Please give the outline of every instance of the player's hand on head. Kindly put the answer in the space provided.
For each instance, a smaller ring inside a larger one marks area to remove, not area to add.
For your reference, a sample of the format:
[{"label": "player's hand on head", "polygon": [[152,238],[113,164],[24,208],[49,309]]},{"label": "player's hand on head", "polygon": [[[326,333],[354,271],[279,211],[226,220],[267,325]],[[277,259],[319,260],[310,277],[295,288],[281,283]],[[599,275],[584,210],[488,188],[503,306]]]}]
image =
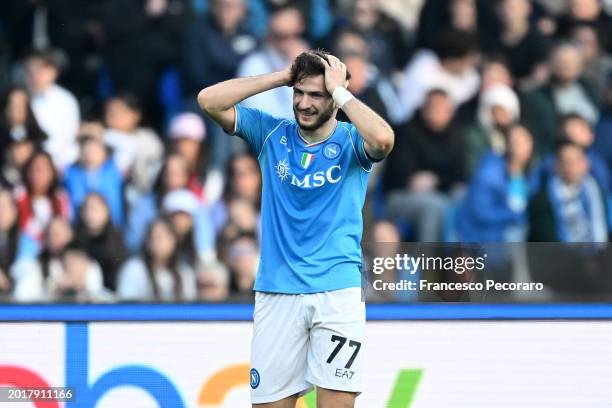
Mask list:
[{"label": "player's hand on head", "polygon": [[294,85],[293,84],[291,80],[291,73],[293,65],[293,60],[292,63],[287,66],[286,68],[279,72],[283,73],[282,74],[285,81],[285,85],[290,87]]},{"label": "player's hand on head", "polygon": [[345,64],[341,62],[338,58],[330,54],[327,54],[328,61],[325,61],[325,59],[321,58],[325,66],[325,84],[327,91],[332,95],[334,90],[337,87],[345,87],[348,85],[347,76],[347,69]]}]

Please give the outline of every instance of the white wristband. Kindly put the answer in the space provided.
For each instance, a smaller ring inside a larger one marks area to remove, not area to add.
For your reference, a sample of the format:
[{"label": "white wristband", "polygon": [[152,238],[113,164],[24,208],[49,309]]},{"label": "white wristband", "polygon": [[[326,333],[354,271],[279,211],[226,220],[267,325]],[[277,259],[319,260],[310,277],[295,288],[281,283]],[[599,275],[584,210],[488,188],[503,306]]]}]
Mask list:
[{"label": "white wristband", "polygon": [[333,97],[334,102],[338,108],[342,109],[345,104],[349,101],[353,99],[354,99],[354,97],[346,88],[339,86],[337,86],[334,90],[332,94],[332,99]]}]

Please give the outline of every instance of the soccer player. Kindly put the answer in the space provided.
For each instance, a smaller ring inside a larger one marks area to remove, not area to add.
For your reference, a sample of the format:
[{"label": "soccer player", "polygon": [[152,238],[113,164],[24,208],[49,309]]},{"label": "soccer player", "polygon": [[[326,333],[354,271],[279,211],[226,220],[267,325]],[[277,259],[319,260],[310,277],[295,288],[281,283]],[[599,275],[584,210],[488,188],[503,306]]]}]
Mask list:
[{"label": "soccer player", "polygon": [[[263,177],[261,262],[254,287],[256,292],[250,378],[252,404],[258,408],[294,408],[298,397],[317,386],[317,408],[352,408],[359,392],[365,328],[365,308],[361,293],[361,263],[362,209],[365,199],[368,177],[374,162],[382,160],[393,148],[394,134],[390,126],[376,113],[351,95],[346,88],[350,77],[344,64],[336,57],[320,51],[308,51],[299,55],[287,69],[269,74],[229,80],[203,89],[198,96],[200,107],[226,131],[245,140],[258,158]],[[242,107],[238,104],[247,97],[281,86],[292,86],[295,120],[277,119],[259,110]],[[338,108],[345,112],[352,124],[336,121]]]}]

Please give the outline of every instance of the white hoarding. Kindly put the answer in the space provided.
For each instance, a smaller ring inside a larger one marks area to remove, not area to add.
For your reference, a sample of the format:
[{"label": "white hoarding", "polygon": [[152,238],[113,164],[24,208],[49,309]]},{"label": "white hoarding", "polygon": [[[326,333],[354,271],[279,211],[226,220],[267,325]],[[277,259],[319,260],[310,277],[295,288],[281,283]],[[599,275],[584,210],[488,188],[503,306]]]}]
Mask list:
[{"label": "white hoarding", "polygon": [[[363,394],[359,397],[357,406],[363,408],[496,408],[547,408],[612,408],[612,322],[544,321],[412,322],[371,322],[368,326]],[[226,408],[249,407],[249,355],[251,324],[245,322],[157,323],[0,323],[0,383],[27,386],[76,386],[76,401],[64,404],[0,403],[0,407],[149,408],[213,407]],[[315,407],[311,401],[303,401],[298,405],[303,408]]]}]

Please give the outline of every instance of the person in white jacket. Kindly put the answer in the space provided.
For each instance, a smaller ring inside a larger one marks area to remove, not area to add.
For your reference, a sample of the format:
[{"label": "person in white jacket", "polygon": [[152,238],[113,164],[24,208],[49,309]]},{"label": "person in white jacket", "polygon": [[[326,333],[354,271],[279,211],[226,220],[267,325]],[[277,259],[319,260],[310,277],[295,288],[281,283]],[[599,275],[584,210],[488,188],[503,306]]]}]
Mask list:
[{"label": "person in white jacket", "polygon": [[38,51],[31,54],[26,61],[26,77],[28,89],[31,94],[31,106],[37,121],[42,129],[49,136],[44,145],[45,150],[51,155],[55,166],[61,170],[76,160],[78,153],[78,147],[76,141],[80,120],[80,112],[77,100],[71,92],[57,84],[56,80],[59,74],[59,66],[52,51]]},{"label": "person in white jacket", "polygon": [[118,278],[117,293],[119,299],[130,301],[170,301],[193,300],[196,296],[196,278],[195,271],[186,263],[180,260],[178,254],[178,237],[170,220],[162,217],[155,220],[150,226],[145,241],[141,257],[136,257],[128,260],[120,270]]}]

